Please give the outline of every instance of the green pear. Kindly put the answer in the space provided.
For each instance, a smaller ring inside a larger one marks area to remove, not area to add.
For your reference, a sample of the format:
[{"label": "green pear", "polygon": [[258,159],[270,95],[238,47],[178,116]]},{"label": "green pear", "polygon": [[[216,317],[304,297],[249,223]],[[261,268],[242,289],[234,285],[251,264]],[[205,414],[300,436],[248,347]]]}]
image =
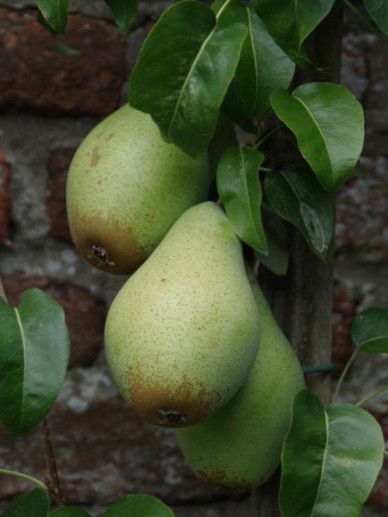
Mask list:
[{"label": "green pear", "polygon": [[190,425],[202,420],[228,401],[242,385],[254,361],[259,343],[259,321],[255,301],[244,267],[241,245],[224,213],[215,203],[206,202],[189,209],[181,216],[152,255],[130,278],[116,296],[108,313],[105,336],[107,358],[113,378],[122,394],[139,414],[151,423],[173,427]]},{"label": "green pear", "polygon": [[158,128],[150,116],[125,105],[102,121],[82,142],[71,163],[67,183],[67,207],[70,230],[76,248],[92,265],[111,273],[124,274],[133,272],[153,251],[173,224],[186,209],[206,199],[212,177],[209,172],[208,159],[205,151],[194,159],[172,144],[166,143],[162,138]]},{"label": "green pear", "polygon": [[260,347],[254,364],[244,385],[231,401],[206,420],[189,428],[176,430],[178,441],[187,461],[197,476],[209,483],[225,486],[240,487],[257,487],[268,479],[279,464],[282,445],[290,424],[294,395],[305,386],[302,371],[294,352],[278,326],[258,286],[253,286],[260,319]]}]

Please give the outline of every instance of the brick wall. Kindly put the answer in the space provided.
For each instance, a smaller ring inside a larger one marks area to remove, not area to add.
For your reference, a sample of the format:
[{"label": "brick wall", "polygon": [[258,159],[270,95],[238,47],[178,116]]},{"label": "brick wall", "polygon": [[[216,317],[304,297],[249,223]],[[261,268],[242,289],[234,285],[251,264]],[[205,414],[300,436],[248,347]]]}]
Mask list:
[{"label": "brick wall", "polygon": [[[37,22],[32,1],[0,1],[0,271],[10,301],[16,302],[21,291],[33,285],[44,289],[64,306],[72,341],[71,367],[66,384],[50,418],[63,488],[69,503],[78,503],[98,509],[128,492],[145,491],[158,495],[177,507],[177,516],[252,516],[251,502],[244,495],[210,487],[194,479],[182,459],[171,432],[144,424],[133,415],[119,397],[107,373],[102,350],[103,324],[107,306],[124,280],[91,269],[75,252],[70,241],[66,219],[64,189],[68,164],[77,145],[100,119],[124,102],[127,78],[148,27],[169,2],[151,1],[141,2],[141,10],[127,39],[119,35],[103,2],[86,0],[73,1],[68,32],[58,40],[80,52],[77,56],[65,56],[59,52],[54,40]],[[388,149],[386,145],[388,129],[388,51],[373,35],[362,32],[350,18],[343,48],[343,80],[362,101],[367,111],[367,139],[363,157],[364,179],[352,178],[338,196],[337,215],[336,284],[334,292],[333,333],[333,360],[341,366],[352,351],[348,330],[357,310],[372,304],[388,304]],[[39,436],[35,432],[14,441],[0,429],[0,463],[44,478],[44,466]],[[378,358],[358,361],[346,386],[345,397],[352,399],[388,380],[388,359]],[[388,467],[380,479],[366,515],[384,515],[388,506]],[[0,500],[5,500],[27,487],[14,478],[1,478]],[[378,401],[372,409],[387,429],[388,401]]]}]

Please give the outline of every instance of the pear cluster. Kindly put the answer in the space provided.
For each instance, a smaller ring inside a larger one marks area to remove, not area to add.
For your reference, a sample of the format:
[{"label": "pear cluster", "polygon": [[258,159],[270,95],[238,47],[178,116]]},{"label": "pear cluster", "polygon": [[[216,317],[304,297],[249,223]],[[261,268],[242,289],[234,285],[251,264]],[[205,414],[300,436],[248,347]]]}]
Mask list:
[{"label": "pear cluster", "polygon": [[257,283],[247,275],[241,245],[228,218],[220,207],[206,199],[212,178],[207,153],[193,158],[162,139],[157,127],[149,116],[125,106],[100,123],[86,138],[79,148],[70,167],[67,185],[67,204],[70,229],[76,249],[93,265],[108,272],[131,275],[114,299],[107,317],[105,334],[106,356],[112,376],[120,392],[137,414],[153,424],[175,428],[179,444],[188,463],[199,477],[209,482],[224,486],[247,487],[259,486],[273,473],[279,463],[282,444],[290,423],[293,397],[304,385],[301,368],[291,347],[277,325]]}]

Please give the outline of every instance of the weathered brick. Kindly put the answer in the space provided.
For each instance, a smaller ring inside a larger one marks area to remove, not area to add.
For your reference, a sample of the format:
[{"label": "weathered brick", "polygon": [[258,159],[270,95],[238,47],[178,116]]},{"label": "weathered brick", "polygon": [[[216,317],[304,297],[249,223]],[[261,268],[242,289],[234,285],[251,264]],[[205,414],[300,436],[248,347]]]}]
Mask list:
[{"label": "weathered brick", "polygon": [[[136,417],[117,393],[104,367],[100,368],[76,369],[70,372],[64,389],[49,419],[60,477],[65,496],[69,504],[104,505],[130,492],[143,492],[155,494],[170,502],[207,500],[228,495],[241,495],[241,492],[232,492],[209,486],[195,479],[184,462],[173,433],[167,429],[150,425]],[[33,433],[15,440],[9,437],[0,428],[1,465],[31,473],[41,479],[45,477],[44,463],[39,434]],[[11,497],[27,486],[24,482],[4,476],[0,488],[0,499]]]},{"label": "weathered brick", "polygon": [[338,250],[352,251],[356,252],[365,259],[369,261],[378,261],[388,258],[388,159],[381,157],[375,158],[364,158],[361,163],[364,170],[364,177],[360,178],[354,177],[340,190],[337,199],[336,245]]},{"label": "weathered brick", "polygon": [[[32,10],[16,11],[0,7],[0,110],[20,108],[49,113],[56,112],[78,115],[84,114],[105,115],[111,112],[119,105],[123,86],[127,73],[125,40],[118,32],[114,25],[106,21],[80,15],[70,15],[66,34],[55,39],[37,20],[36,11]],[[79,55],[67,56],[60,52],[56,45],[57,41],[79,51]]]},{"label": "weathered brick", "polygon": [[337,369],[334,373],[334,376],[338,376],[342,371],[354,349],[350,336],[350,331],[352,323],[356,315],[357,305],[348,292],[340,285],[335,285],[333,292],[333,305],[332,328],[332,362],[337,365]]},{"label": "weathered brick", "polygon": [[32,287],[37,287],[46,292],[61,304],[64,309],[71,340],[71,346],[70,367],[81,366],[89,366],[95,359],[102,346],[104,325],[106,313],[106,303],[83,288],[68,284],[60,280],[46,277],[13,275],[3,278],[4,288],[10,303],[14,305],[19,303],[20,296],[23,291]]},{"label": "weathered brick", "polygon": [[48,164],[48,171],[49,175],[48,184],[48,199],[47,204],[50,223],[50,236],[67,241],[71,241],[70,233],[67,220],[66,203],[66,181],[67,173],[70,163],[76,149],[63,148],[53,150],[50,154]]},{"label": "weathered brick", "polygon": [[0,150],[0,245],[8,245],[10,242],[10,230],[11,208],[11,195],[10,191],[11,185],[11,167],[7,162],[4,153]]}]

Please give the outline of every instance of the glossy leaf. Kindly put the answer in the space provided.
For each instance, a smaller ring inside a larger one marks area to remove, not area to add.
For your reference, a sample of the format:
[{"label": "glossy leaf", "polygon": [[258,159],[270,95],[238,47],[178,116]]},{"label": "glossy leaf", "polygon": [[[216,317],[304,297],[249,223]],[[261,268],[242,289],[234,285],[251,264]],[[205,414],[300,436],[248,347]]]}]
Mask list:
[{"label": "glossy leaf", "polygon": [[248,35],[243,46],[239,63],[234,80],[228,91],[224,106],[226,112],[238,123],[242,120],[263,116],[270,106],[269,98],[272,92],[279,88],[288,88],[294,74],[295,66],[293,62],[280,48],[274,41],[253,9],[243,6],[240,2],[236,2],[225,10],[220,22],[232,23],[232,15],[235,20],[245,24],[248,30]]},{"label": "glossy leaf", "polygon": [[351,337],[360,350],[367,353],[388,353],[388,308],[378,308],[369,308],[358,314],[353,323],[351,331]]},{"label": "glossy leaf", "polygon": [[254,5],[257,13],[264,23],[274,39],[281,48],[291,57],[299,62],[302,44],[307,37],[330,12],[334,4],[335,0],[259,0],[254,0]]},{"label": "glossy leaf", "polygon": [[283,517],[352,517],[359,515],[362,507],[372,489],[383,463],[384,451],[384,440],[380,426],[371,415],[359,407],[349,404],[332,404],[325,410],[317,396],[308,390],[303,390],[295,397],[292,423],[283,448],[282,457],[282,469],[280,493],[280,503]]},{"label": "glossy leaf", "polygon": [[275,214],[264,211],[263,216],[264,229],[267,240],[267,245],[268,247],[267,254],[260,253],[256,253],[257,260],[276,275],[281,276],[286,274],[288,269],[289,254],[287,248],[287,229],[284,221]]},{"label": "glossy leaf", "polygon": [[16,308],[10,306],[0,299],[0,419],[11,434],[17,436],[34,428],[47,415],[61,388],[65,377],[69,354],[69,339],[63,309],[47,295],[38,289],[31,289],[23,293],[20,305]]},{"label": "glossy leaf", "polygon": [[46,491],[40,489],[36,489],[26,494],[21,495],[13,499],[9,507],[2,513],[2,517],[47,517],[50,505],[48,496]]},{"label": "glossy leaf", "polygon": [[135,495],[130,495],[126,496],[119,501],[111,505],[106,512],[104,517],[143,517],[147,516],[158,517],[174,517],[174,512],[157,498],[149,495],[139,494]]},{"label": "glossy leaf", "polygon": [[224,206],[227,215],[234,227],[237,234],[244,242],[258,251],[267,252],[267,243],[261,219],[261,207],[262,193],[258,175],[260,166],[264,159],[264,155],[253,148],[233,146],[228,148],[220,160],[217,171],[217,182],[218,192]]},{"label": "glossy leaf", "polygon": [[294,90],[291,96],[286,90],[278,90],[271,95],[271,104],[276,114],[296,136],[300,151],[315,173],[322,187],[330,191],[338,189],[346,180],[355,168],[363,146],[364,132],[364,117],[361,105],[345,87],[331,83],[307,83]]},{"label": "glossy leaf", "polygon": [[74,507],[69,506],[67,507],[63,507],[50,512],[49,517],[91,517],[91,516],[87,511],[80,507]]},{"label": "glossy leaf", "polygon": [[69,6],[69,0],[37,0],[37,5],[42,16],[44,20],[47,24],[54,32],[59,33],[64,33],[66,29],[67,23],[67,17]]},{"label": "glossy leaf", "polygon": [[[174,143],[190,154],[196,154],[208,145],[216,127],[220,108],[228,87],[234,76],[247,30],[240,22],[218,27],[215,13],[204,4],[196,0],[182,0],[166,10],[145,41],[130,80],[129,89],[129,101],[131,105],[140,110],[151,114],[166,140]],[[228,6],[227,2],[219,12],[219,16]]]},{"label": "glossy leaf", "polygon": [[388,35],[388,0],[364,0],[364,4],[367,11],[370,16],[373,20],[384,33]]},{"label": "glossy leaf", "polygon": [[123,34],[127,34],[129,30],[130,25],[133,19],[136,14],[138,8],[139,0],[105,0],[106,4],[110,7],[111,10],[117,25],[119,29]]},{"label": "glossy leaf", "polygon": [[294,164],[280,171],[274,171],[266,174],[265,183],[265,191],[272,208],[283,218],[298,228],[315,253],[324,260],[328,252],[333,236],[334,223],[333,196],[329,193],[322,189],[311,170],[303,164]]}]

